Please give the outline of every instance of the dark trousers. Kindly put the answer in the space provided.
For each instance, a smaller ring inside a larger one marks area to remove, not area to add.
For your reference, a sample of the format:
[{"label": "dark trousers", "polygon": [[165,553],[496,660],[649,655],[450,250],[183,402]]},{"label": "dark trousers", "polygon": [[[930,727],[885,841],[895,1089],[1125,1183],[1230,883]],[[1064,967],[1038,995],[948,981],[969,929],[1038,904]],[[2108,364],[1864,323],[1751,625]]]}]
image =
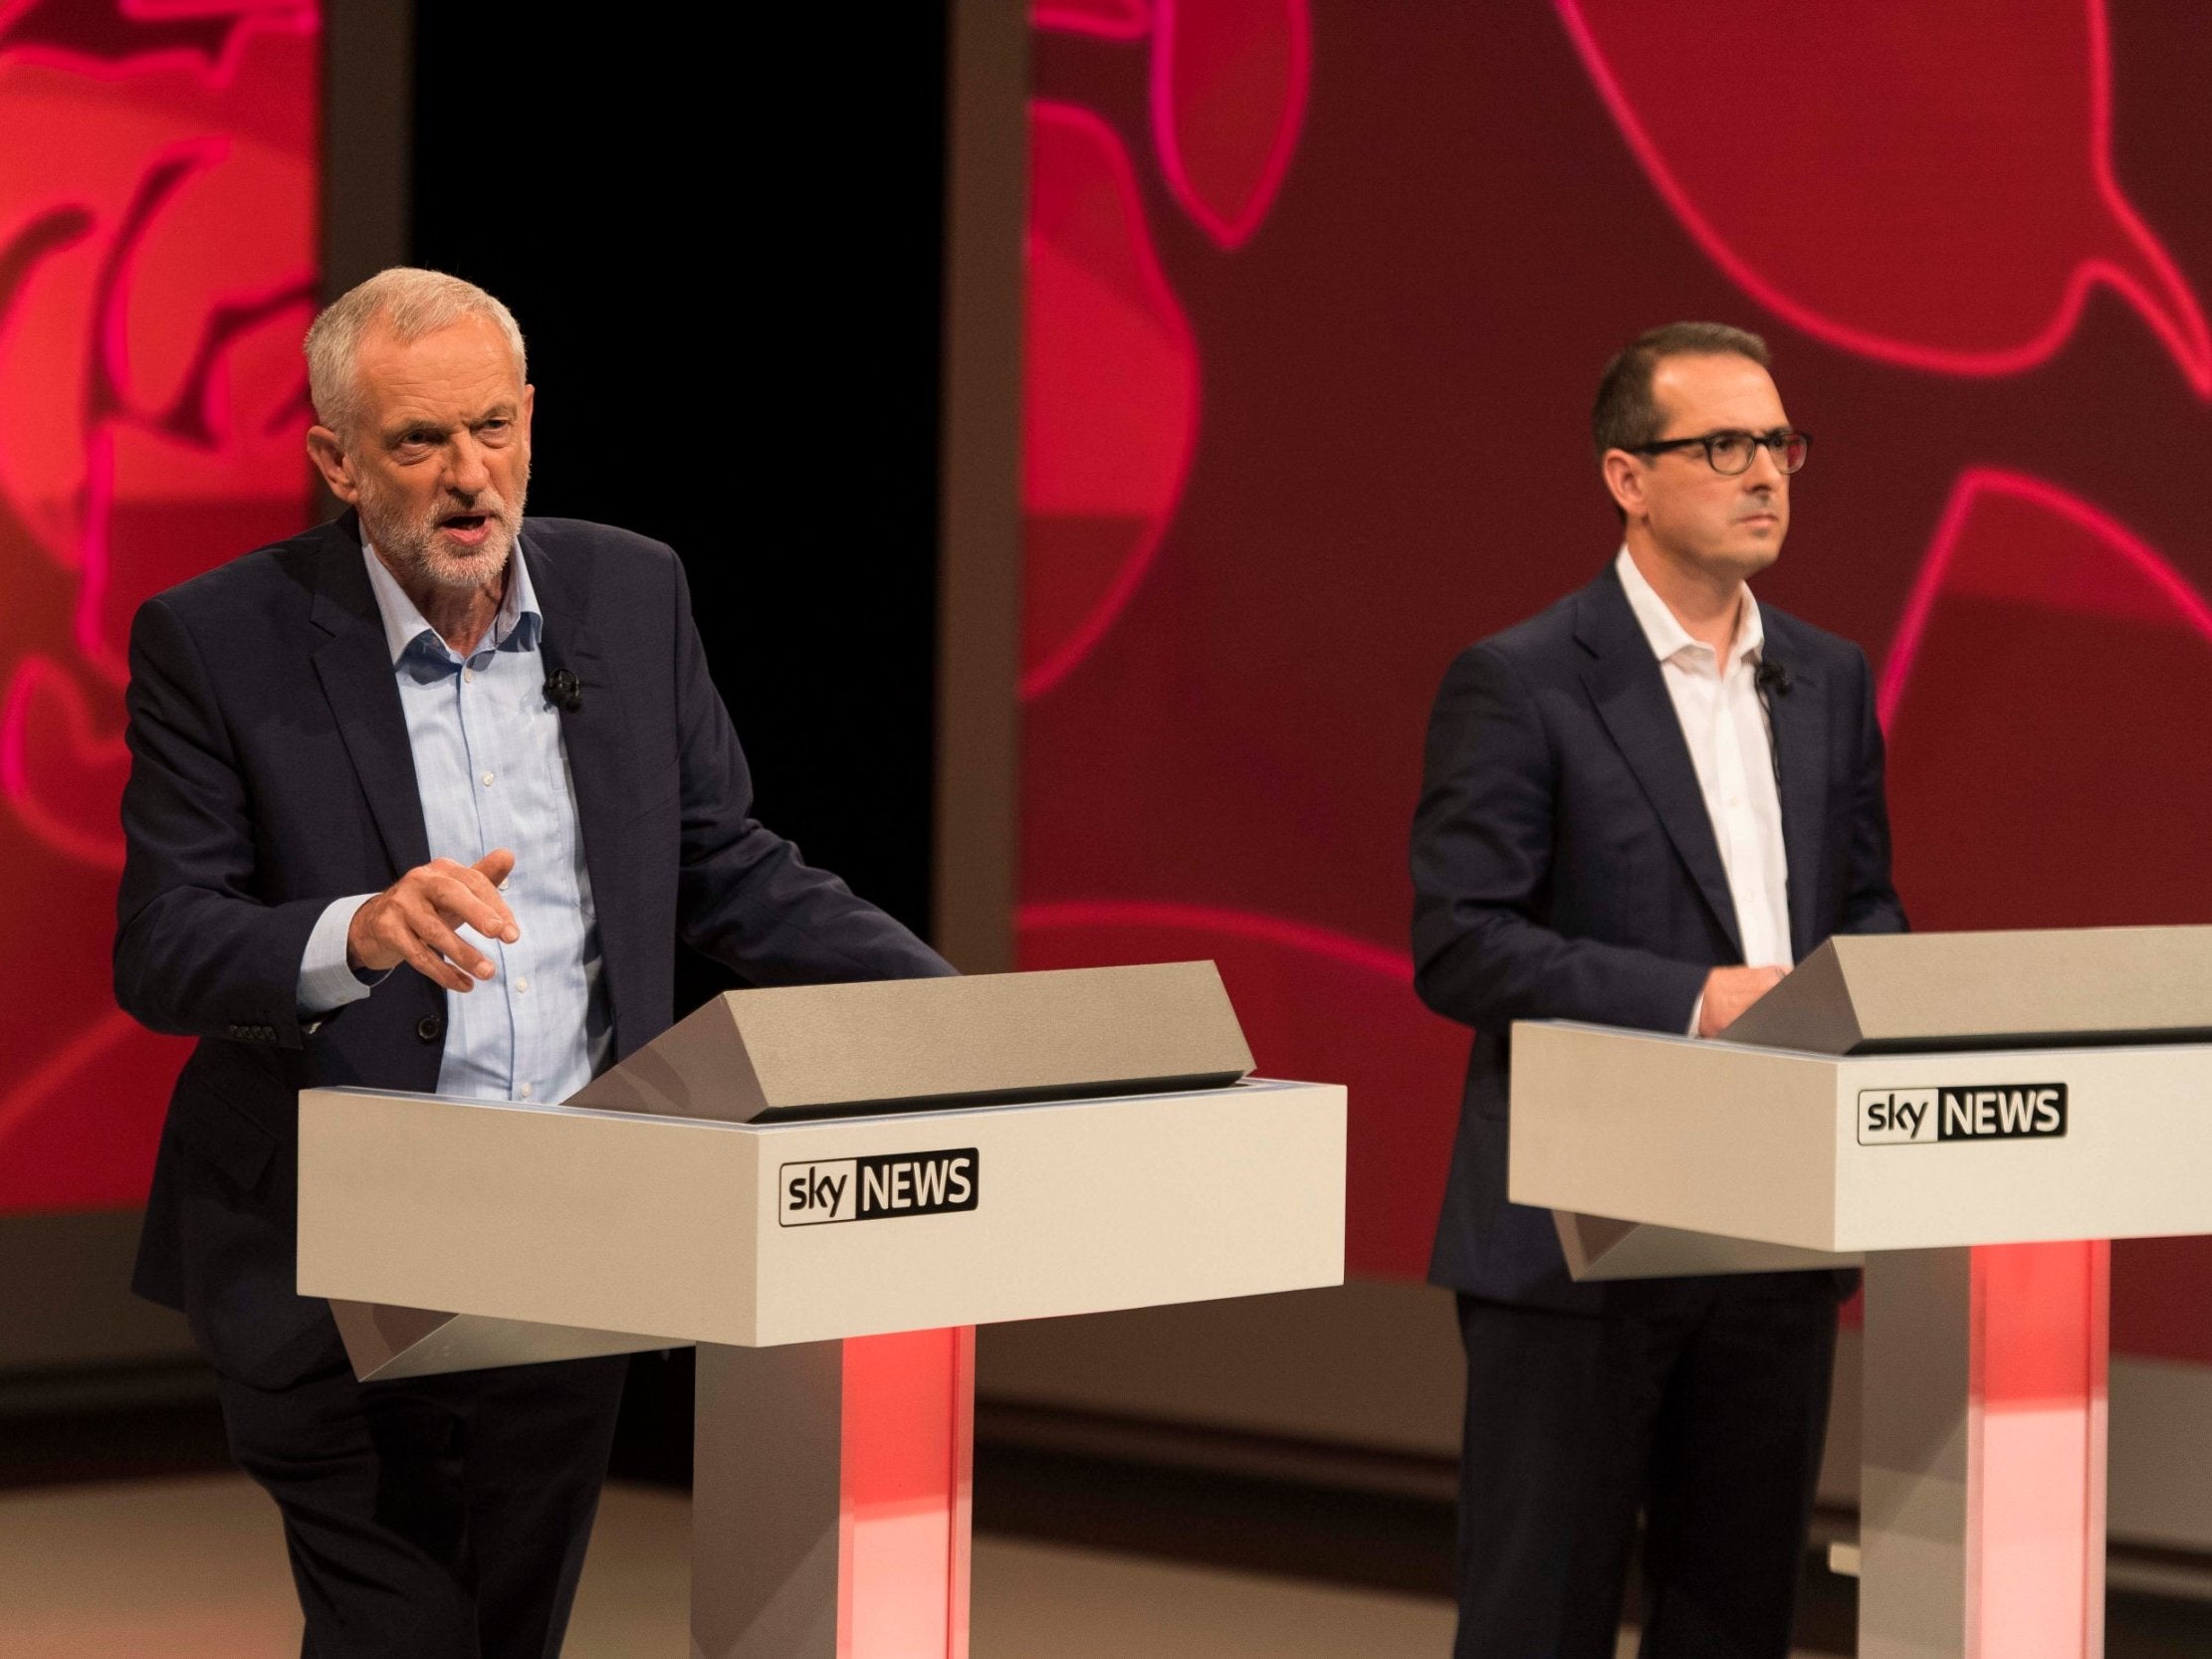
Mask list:
[{"label": "dark trousers", "polygon": [[1459,1298],[1468,1376],[1460,1497],[1456,1659],[1613,1659],[1642,1512],[1643,1659],[1785,1659],[1826,1429],[1838,1307],[1833,1275],[1778,1274],[1619,1283],[1607,1287],[1607,1312],[1589,1317]]},{"label": "dark trousers", "polygon": [[221,1378],[220,1398],[233,1457],[278,1501],[305,1622],[302,1659],[556,1659],[582,1565],[615,1423],[627,1358],[617,1356],[359,1384],[340,1358],[283,1389],[265,1390]]}]

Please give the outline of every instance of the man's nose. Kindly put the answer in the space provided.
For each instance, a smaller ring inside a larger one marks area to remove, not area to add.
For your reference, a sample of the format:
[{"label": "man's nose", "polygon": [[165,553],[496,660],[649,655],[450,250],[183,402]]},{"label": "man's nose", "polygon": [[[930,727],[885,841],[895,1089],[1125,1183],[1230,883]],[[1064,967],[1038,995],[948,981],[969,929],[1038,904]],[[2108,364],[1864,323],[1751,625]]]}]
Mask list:
[{"label": "man's nose", "polygon": [[1752,463],[1743,476],[1746,488],[1770,491],[1780,488],[1787,476],[1780,467],[1770,446],[1762,442],[1755,444]]},{"label": "man's nose", "polygon": [[447,485],[457,495],[472,497],[490,488],[492,479],[485,450],[470,435],[464,434],[455,442],[448,470]]}]

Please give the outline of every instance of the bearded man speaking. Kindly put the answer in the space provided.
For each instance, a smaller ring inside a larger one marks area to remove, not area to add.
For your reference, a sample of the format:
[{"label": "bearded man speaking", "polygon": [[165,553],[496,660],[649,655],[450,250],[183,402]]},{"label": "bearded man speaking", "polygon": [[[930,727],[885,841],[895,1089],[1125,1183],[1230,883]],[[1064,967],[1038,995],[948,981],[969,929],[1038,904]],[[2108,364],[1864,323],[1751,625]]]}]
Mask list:
[{"label": "bearded man speaking", "polygon": [[118,1002],[150,1029],[199,1038],[170,1100],[133,1286],[182,1311],[215,1372],[232,1453],[278,1503],[315,1659],[548,1659],[558,1652],[603,1474],[625,1362],[618,1356],[369,1384],[355,1382],[327,1303],[295,1295],[297,1094],[307,1087],[365,1087],[556,1103],[671,1024],[676,938],[765,984],[949,974],[930,947],[752,818],[748,762],[708,672],[681,565],[669,547],[606,525],[524,518],[534,398],[520,329],[498,299],[450,276],[401,268],[368,280],[325,311],[307,333],[315,466],[348,513],[311,532],[252,552],[144,603],[131,629],[126,836],[113,968]]}]

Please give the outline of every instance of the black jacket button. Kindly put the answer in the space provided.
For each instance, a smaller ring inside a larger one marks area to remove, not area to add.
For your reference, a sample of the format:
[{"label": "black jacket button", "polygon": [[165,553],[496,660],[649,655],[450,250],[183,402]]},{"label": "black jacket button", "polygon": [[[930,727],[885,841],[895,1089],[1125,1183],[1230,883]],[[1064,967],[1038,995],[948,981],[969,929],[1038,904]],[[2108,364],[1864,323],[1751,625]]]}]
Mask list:
[{"label": "black jacket button", "polygon": [[442,1017],[437,1015],[430,1015],[422,1018],[415,1027],[416,1036],[424,1043],[433,1043],[438,1041],[442,1035],[444,1023]]}]

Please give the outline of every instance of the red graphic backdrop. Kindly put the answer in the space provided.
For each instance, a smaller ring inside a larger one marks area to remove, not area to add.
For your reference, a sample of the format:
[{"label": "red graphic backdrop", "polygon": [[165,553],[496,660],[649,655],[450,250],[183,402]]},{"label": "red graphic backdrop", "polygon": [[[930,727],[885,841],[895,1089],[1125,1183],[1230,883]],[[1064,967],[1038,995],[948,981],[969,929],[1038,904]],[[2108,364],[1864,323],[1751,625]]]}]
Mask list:
[{"label": "red graphic backdrop", "polygon": [[167,1091],[186,1045],[144,1033],[113,1008],[109,976],[124,756],[121,706],[129,616],[142,598],[258,543],[297,530],[309,507],[302,437],[310,420],[299,340],[316,299],[320,13],[315,0],[0,0],[0,1211],[124,1205],[142,1198]]},{"label": "red graphic backdrop", "polygon": [[[1366,1275],[1419,1276],[1439,1196],[1468,1037],[1423,1010],[1409,987],[1405,846],[1429,702],[1452,654],[1590,579],[1619,541],[1587,445],[1588,404],[1607,355],[1646,326],[1686,316],[1733,320],[1767,335],[1790,416],[1821,436],[1787,551],[1760,594],[1865,644],[1880,673],[1901,890],[1924,929],[2212,922],[2212,543],[2192,475],[2212,435],[2212,221],[2200,212],[2212,127],[2195,116],[2212,44],[2185,0],[1946,0],[1934,6],[1810,8],[1721,0],[1688,16],[1628,0],[1402,8],[1329,0],[1051,0],[1036,7],[1025,468],[1028,517],[1020,928],[1024,966],[1205,955],[1219,959],[1264,1070],[1352,1085],[1351,1266]],[[2212,1247],[2162,1240],[2118,1247],[2113,1322],[2122,1350],[2212,1361]]]}]

